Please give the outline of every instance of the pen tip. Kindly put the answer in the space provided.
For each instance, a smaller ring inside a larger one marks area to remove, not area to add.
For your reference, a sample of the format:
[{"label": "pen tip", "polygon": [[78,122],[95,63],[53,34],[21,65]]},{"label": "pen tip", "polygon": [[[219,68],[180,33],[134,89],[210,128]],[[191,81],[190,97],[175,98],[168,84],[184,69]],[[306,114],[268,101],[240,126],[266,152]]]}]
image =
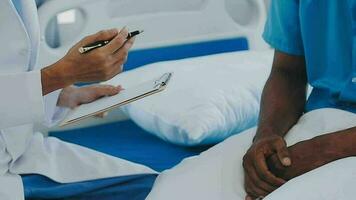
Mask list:
[{"label": "pen tip", "polygon": [[139,30],[139,33],[143,33],[145,31],[143,30]]}]

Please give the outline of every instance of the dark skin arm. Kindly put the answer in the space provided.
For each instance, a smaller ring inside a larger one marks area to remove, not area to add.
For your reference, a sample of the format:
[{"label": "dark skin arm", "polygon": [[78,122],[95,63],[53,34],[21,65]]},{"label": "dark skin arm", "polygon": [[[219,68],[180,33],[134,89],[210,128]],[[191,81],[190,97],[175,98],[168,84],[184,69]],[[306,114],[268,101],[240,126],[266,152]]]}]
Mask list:
[{"label": "dark skin arm", "polygon": [[271,73],[263,91],[261,103],[261,108],[257,133],[253,141],[257,141],[262,138],[270,136],[271,133],[284,137],[287,132],[295,125],[303,113],[306,101],[307,78],[305,61],[304,56],[294,56],[276,51],[275,54]]},{"label": "dark skin arm", "polygon": [[349,129],[327,134],[316,137],[309,140],[303,141],[289,147],[288,147],[290,154],[291,158],[293,161],[292,165],[288,167],[284,167],[279,163],[277,155],[272,155],[268,160],[268,165],[271,171],[279,177],[288,180],[324,165],[336,160],[353,156],[356,156],[356,127],[354,127]]},{"label": "dark skin arm", "polygon": [[276,153],[280,164],[288,166],[293,162],[290,158],[286,144],[283,138],[288,131],[295,125],[300,117],[303,113],[306,100],[306,95],[307,79],[305,61],[304,56],[295,56],[276,51],[270,76],[266,84],[262,95],[261,106],[258,129],[252,145],[245,155],[243,161],[243,165],[245,173],[245,189],[247,193],[246,199],[252,199],[267,195],[286,182],[284,180],[277,177],[269,170],[266,162],[267,158]]}]

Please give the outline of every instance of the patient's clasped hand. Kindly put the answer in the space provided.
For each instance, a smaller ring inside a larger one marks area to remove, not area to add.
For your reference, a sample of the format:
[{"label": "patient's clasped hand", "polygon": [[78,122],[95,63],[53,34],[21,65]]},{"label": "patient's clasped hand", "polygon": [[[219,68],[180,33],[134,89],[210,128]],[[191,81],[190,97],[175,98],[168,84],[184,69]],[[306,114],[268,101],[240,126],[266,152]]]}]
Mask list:
[{"label": "patient's clasped hand", "polygon": [[[271,1],[270,11],[263,35],[265,41],[275,48],[275,54],[271,72],[263,92],[258,127],[227,140],[197,157],[187,160],[175,169],[163,173],[158,179],[149,199],[167,199],[169,192],[174,192],[168,185],[173,184],[179,196],[177,199],[242,199],[251,200],[264,198],[269,199],[302,199],[315,200],[354,199],[356,193],[354,187],[356,183],[356,114],[356,56],[355,30],[356,20],[356,1]],[[314,88],[307,99],[308,83]],[[167,191],[159,195],[158,190]],[[186,198],[187,193],[194,198]],[[184,182],[190,183],[186,188]],[[175,176],[178,171],[181,176]],[[194,180],[204,180],[200,183]]]},{"label": "patient's clasped hand", "polygon": [[[351,134],[351,128],[355,125],[356,119],[356,114],[342,110],[325,108],[309,112],[302,116],[296,125],[294,125],[285,137],[285,141],[288,147],[288,151],[292,162],[289,167],[281,167],[283,171],[279,169],[271,169],[271,173],[275,173],[279,177],[288,181],[269,194],[264,196],[264,200],[298,200],[302,199],[315,200],[353,199],[354,193],[354,186],[356,183],[356,172],[355,174],[356,157],[351,157],[342,159],[326,164],[326,161],[331,159],[335,154],[331,150],[335,145],[334,141],[328,141],[325,146],[316,141],[327,139],[329,133],[340,133],[344,130],[348,130]],[[182,199],[227,200],[241,200],[245,199],[246,193],[244,182],[244,172],[242,161],[245,153],[249,148],[256,133],[256,128],[253,128],[229,138],[196,157],[186,159],[174,168],[163,172],[156,181],[154,187],[147,200],[163,200],[167,199],[178,200]],[[249,193],[253,199],[257,199],[261,193]],[[275,153],[272,160],[281,165]],[[262,185],[255,185],[260,189]]]}]

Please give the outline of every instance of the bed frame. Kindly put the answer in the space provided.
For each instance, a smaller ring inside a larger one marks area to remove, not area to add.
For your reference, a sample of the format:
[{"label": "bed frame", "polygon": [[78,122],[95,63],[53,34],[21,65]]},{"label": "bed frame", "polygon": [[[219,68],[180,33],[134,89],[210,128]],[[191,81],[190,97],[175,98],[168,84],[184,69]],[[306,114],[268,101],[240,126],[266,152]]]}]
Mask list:
[{"label": "bed frame", "polygon": [[[107,28],[127,26],[130,30],[139,29],[145,29],[144,35],[139,36],[125,66],[125,70],[133,69],[143,65],[159,61],[174,60],[191,57],[227,52],[252,49],[265,49],[269,47],[262,41],[261,35],[266,18],[268,0],[149,0],[51,0],[45,2],[39,9],[41,40],[39,66],[46,66],[61,58],[73,44],[85,36]],[[77,19],[75,23],[70,25],[66,24],[58,25],[67,30],[66,32],[57,31],[63,35],[58,36],[50,30],[58,14],[75,8]],[[104,120],[90,120],[75,127],[75,128],[120,120],[124,118],[119,111],[114,111]],[[60,44],[55,46],[51,45],[49,41],[55,36],[59,38]]]},{"label": "bed frame", "polygon": [[[126,71],[154,62],[179,59],[204,55],[250,49],[263,49],[267,47],[260,37],[266,17],[266,8],[263,0],[46,0],[39,9],[39,16],[41,28],[41,44],[39,66],[45,66],[59,60],[73,44],[85,36],[104,28],[128,26],[131,30],[136,28],[145,29],[145,34],[137,38],[136,44],[125,66]],[[101,126],[82,128],[84,127],[117,121],[125,118],[118,109],[102,120],[94,119],[66,128],[75,130],[52,132],[51,135],[60,139],[112,155],[149,166],[158,171],[169,169],[187,157],[196,155],[210,147],[185,148],[167,143],[147,133],[131,121],[126,121],[108,124]],[[112,179],[108,179],[68,184],[60,184],[38,175],[28,175],[23,178],[26,196],[37,198],[50,198],[93,193],[97,191],[102,195],[103,190],[115,191],[115,199],[144,199],[150,191],[156,177],[155,175],[145,175],[117,177]],[[74,8],[77,16],[75,23],[67,24],[57,24],[57,14]],[[42,128],[41,132],[48,131]]]}]

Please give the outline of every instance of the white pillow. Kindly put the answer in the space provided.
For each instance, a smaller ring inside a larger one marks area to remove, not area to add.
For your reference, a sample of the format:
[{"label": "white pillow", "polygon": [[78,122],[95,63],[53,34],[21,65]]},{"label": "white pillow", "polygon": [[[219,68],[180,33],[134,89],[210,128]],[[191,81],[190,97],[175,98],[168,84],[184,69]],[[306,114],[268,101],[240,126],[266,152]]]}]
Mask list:
[{"label": "white pillow", "polygon": [[261,92],[270,71],[273,55],[273,51],[258,52],[254,51],[241,51],[188,59],[151,64],[122,74],[110,81],[111,84],[121,84],[127,88],[140,82],[155,78],[166,72],[174,72],[173,76],[168,86],[164,92],[151,96],[130,104],[123,109],[134,122],[147,131],[167,141],[181,145],[196,145],[217,143],[232,135],[254,126],[257,122]]}]

